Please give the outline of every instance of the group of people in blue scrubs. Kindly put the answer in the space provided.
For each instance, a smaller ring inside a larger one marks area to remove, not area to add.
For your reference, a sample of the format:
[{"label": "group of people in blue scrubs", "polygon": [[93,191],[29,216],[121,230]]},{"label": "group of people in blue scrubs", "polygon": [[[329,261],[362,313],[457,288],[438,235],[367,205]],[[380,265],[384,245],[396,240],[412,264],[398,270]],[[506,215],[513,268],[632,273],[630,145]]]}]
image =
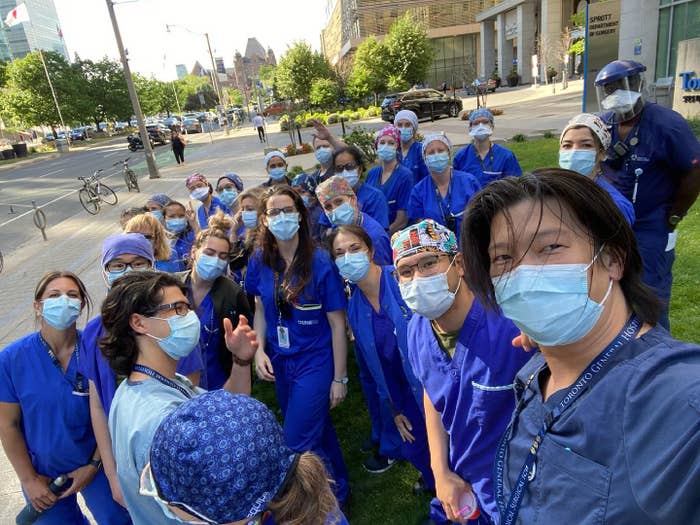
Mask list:
[{"label": "group of people in blue scrubs", "polygon": [[[422,524],[693,523],[700,521],[699,347],[673,339],[667,331],[675,230],[700,192],[700,144],[679,114],[642,100],[644,65],[618,60],[602,69],[596,80],[602,113],[573,116],[559,136],[559,168],[541,168],[524,175],[512,151],[492,141],[495,117],[486,109],[472,111],[467,122],[471,143],[453,155],[452,142],[442,133],[428,133],[419,141],[417,115],[405,109],[376,134],[377,165],[368,170],[361,150],[341,142],[319,124],[313,141],[318,171],[289,179],[285,154],[273,149],[263,158],[268,181],[246,191],[239,175],[225,174],[213,185],[199,172],[185,179],[189,203],[156,193],[123,226],[125,232],[105,239],[99,268],[108,292],[99,312],[79,331],[78,318],[89,315],[91,300],[79,277],[69,272],[48,272],[37,285],[33,302],[40,330],[9,345],[0,355],[0,439],[21,483],[27,502],[42,512],[37,523],[87,523],[75,499],[80,491],[97,523],[275,523],[295,519],[291,497],[320,502],[303,516],[309,524],[348,523],[340,508],[350,496],[350,479],[329,411],[343,402],[352,383],[347,370],[350,337],[370,421],[368,472],[379,475],[401,460],[410,462],[420,476],[413,491],[435,493]],[[249,399],[252,374],[274,384],[283,424]],[[213,486],[198,486],[182,475],[201,464],[199,475]],[[63,473],[70,483],[54,494],[49,483]],[[221,476],[236,486],[236,498],[215,483]],[[251,430],[263,427],[269,455]],[[262,456],[233,458],[228,448]],[[239,474],[219,472],[230,462]]]}]

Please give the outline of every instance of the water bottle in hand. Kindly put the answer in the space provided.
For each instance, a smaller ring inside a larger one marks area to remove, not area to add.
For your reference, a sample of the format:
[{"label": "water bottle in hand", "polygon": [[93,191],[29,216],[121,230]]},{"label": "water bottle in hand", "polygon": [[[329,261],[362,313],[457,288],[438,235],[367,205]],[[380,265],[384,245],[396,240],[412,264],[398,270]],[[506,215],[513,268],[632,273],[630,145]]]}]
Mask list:
[{"label": "water bottle in hand", "polygon": [[[42,511],[35,510],[30,501],[16,517],[16,525],[31,525],[39,518],[42,513]],[[49,489],[57,496],[69,488],[73,480],[65,475],[60,475],[49,484]]]},{"label": "water bottle in hand", "polygon": [[473,520],[478,518],[480,514],[477,501],[475,496],[471,490],[467,490],[459,499],[459,506],[460,510],[457,512],[462,518],[466,518],[468,520]]}]

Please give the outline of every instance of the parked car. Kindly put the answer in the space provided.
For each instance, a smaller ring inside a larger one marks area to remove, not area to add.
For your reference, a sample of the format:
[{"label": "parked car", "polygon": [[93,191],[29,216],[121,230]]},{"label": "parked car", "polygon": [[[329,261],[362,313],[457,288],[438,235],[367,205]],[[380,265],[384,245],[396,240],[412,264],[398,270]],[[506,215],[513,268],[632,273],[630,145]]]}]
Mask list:
[{"label": "parked car", "polygon": [[129,127],[129,123],[127,122],[115,122],[115,126],[114,127],[115,131],[121,131]]},{"label": "parked car", "polygon": [[288,112],[290,108],[289,104],[285,102],[274,102],[264,108],[266,109],[263,112],[263,116],[272,116],[279,115],[283,113]]},{"label": "parked car", "polygon": [[181,120],[177,116],[173,116],[166,118],[162,123],[171,130],[182,132],[183,128]]},{"label": "parked car", "polygon": [[183,127],[187,133],[202,133],[202,123],[196,118],[185,118],[183,122]]},{"label": "parked car", "polygon": [[443,114],[452,117],[456,117],[462,109],[462,100],[433,89],[417,89],[404,92],[387,95],[382,102],[381,106],[382,110],[381,114],[381,118],[388,122],[393,122],[394,117],[398,111],[406,109],[415,112],[418,118],[437,118]]},{"label": "parked car", "polygon": [[484,77],[477,77],[467,88],[467,94],[474,95],[478,93],[482,94],[486,92],[495,92],[497,88],[497,84],[495,80],[490,78],[488,80]]},{"label": "parked car", "polygon": [[72,141],[81,140],[85,140],[89,139],[87,129],[83,127],[80,128],[76,128],[70,131],[70,138]]},{"label": "parked car", "polygon": [[152,142],[162,144],[167,144],[170,140],[170,129],[161,123],[154,123],[146,125],[147,131]]}]

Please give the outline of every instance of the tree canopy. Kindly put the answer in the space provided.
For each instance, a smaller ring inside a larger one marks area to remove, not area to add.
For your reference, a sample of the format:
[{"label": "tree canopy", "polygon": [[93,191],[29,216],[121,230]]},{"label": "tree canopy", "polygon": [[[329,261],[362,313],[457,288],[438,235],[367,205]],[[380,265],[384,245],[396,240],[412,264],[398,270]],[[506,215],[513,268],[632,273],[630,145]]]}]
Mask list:
[{"label": "tree canopy", "polygon": [[312,50],[306,42],[295,42],[280,59],[275,71],[275,85],[282,98],[301,101],[305,103],[309,101],[312,85],[316,79],[333,79],[334,73],[327,59],[321,54]]}]

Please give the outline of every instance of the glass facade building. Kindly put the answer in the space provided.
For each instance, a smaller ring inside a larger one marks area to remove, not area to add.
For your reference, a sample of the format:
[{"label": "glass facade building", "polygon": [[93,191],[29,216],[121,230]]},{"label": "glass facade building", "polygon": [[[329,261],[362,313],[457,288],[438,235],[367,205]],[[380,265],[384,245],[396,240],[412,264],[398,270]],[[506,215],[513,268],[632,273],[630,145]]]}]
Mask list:
[{"label": "glass facade building", "polygon": [[700,0],[659,0],[659,14],[656,65],[656,79],[675,77],[678,46],[679,41],[700,37]]},{"label": "glass facade building", "polygon": [[[54,51],[64,56],[66,60],[70,60],[62,35],[60,24],[53,0],[21,0],[26,4],[30,21],[9,28],[3,24],[2,32],[4,37],[0,39],[0,57],[4,60],[22,58],[31,51],[38,48],[47,51]],[[18,0],[0,0],[0,17],[4,20],[8,12],[17,6]]]}]

